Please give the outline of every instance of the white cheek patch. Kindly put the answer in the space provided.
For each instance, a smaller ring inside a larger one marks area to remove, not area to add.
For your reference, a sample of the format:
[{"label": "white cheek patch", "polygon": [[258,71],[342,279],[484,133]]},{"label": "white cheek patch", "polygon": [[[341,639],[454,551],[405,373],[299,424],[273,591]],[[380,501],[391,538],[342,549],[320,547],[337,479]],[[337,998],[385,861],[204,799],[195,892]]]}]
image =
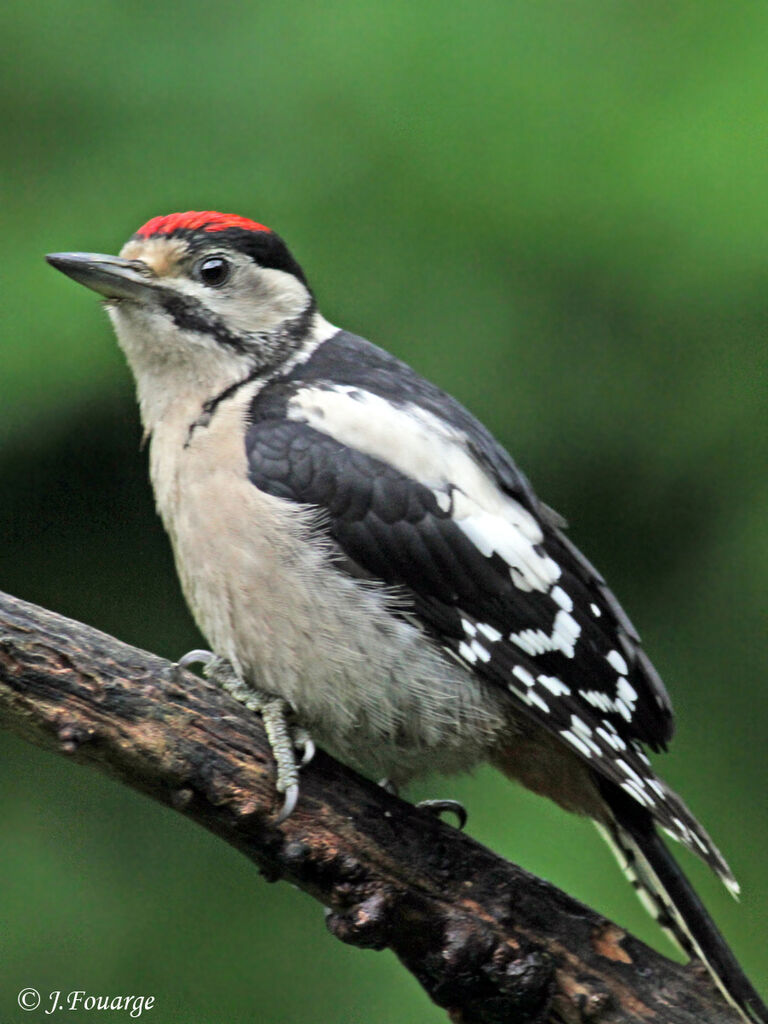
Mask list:
[{"label": "white cheek patch", "polygon": [[285,322],[297,318],[306,310],[310,297],[308,290],[298,278],[285,271],[257,266],[246,256],[234,258],[231,278],[222,288],[213,288],[175,268],[158,274],[160,284],[167,280],[175,292],[198,302],[206,312],[220,318],[233,333],[253,337],[267,334],[281,327]]},{"label": "white cheek patch", "polygon": [[236,267],[233,273],[232,286],[218,290],[195,284],[196,296],[210,309],[217,314],[237,333],[256,334],[268,333],[282,326],[285,322],[299,317],[306,309],[310,298],[308,290],[296,276],[286,271],[256,266],[250,261],[244,261],[242,265]]}]

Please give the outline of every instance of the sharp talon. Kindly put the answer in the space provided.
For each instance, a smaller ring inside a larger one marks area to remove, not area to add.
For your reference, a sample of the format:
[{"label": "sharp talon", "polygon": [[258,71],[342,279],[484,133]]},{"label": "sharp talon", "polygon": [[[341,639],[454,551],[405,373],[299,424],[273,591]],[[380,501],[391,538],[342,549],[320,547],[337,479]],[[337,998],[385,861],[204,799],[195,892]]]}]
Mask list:
[{"label": "sharp talon", "polygon": [[303,755],[299,767],[304,767],[310,763],[314,757],[316,752],[316,747],[314,741],[308,736],[300,742],[303,747]]},{"label": "sharp talon", "polygon": [[450,813],[455,815],[458,821],[458,829],[463,831],[468,819],[468,813],[462,804],[458,801],[449,799],[443,800],[436,799],[420,801],[416,805],[419,809],[423,809],[436,816],[440,817],[442,813]]},{"label": "sharp talon", "polygon": [[193,665],[200,664],[207,667],[216,656],[210,651],[199,649],[195,649],[188,652],[179,659],[177,663],[181,668],[187,668]]},{"label": "sharp talon", "polygon": [[315,755],[315,745],[307,730],[289,721],[290,705],[283,698],[264,692],[248,684],[228,660],[205,650],[192,650],[181,659],[178,666],[185,667],[191,664],[204,664],[203,674],[250,711],[261,715],[267,737],[275,762],[277,791],[284,794],[284,803],[275,820],[278,825],[284,822],[294,811],[299,798],[298,769],[307,765]]},{"label": "sharp talon", "polygon": [[299,796],[299,786],[296,784],[292,784],[287,789],[285,793],[285,798],[282,809],[275,821],[275,825],[280,825],[291,816],[297,804]]},{"label": "sharp talon", "polygon": [[399,796],[399,791],[398,786],[392,780],[387,777],[379,779],[377,784],[388,793],[394,796]]}]

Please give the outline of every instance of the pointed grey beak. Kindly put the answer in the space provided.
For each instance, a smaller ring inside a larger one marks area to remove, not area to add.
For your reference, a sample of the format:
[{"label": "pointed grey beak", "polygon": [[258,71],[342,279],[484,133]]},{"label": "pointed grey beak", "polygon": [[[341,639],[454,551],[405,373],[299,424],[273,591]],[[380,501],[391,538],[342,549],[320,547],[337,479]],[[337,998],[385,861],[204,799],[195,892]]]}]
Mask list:
[{"label": "pointed grey beak", "polygon": [[74,280],[90,288],[109,299],[131,299],[145,302],[156,286],[153,279],[154,275],[146,264],[138,260],[127,260],[119,257],[100,254],[71,252],[50,254],[46,256],[47,262]]}]

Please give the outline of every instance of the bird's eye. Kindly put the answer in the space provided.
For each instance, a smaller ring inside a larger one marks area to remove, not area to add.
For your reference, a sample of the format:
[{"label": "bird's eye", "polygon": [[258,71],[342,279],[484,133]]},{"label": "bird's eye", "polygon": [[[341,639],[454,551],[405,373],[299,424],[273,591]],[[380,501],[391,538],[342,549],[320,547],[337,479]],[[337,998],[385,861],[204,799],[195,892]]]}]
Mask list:
[{"label": "bird's eye", "polygon": [[230,264],[228,260],[220,256],[211,256],[203,259],[197,264],[197,271],[199,276],[203,283],[209,286],[216,287],[221,285],[228,279],[230,272]]}]

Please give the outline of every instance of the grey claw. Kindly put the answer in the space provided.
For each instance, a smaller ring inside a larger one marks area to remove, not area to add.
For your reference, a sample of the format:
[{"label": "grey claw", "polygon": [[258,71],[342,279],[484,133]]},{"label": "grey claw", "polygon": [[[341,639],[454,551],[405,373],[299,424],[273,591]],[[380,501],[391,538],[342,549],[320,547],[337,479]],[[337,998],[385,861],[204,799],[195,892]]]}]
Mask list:
[{"label": "grey claw", "polygon": [[275,820],[275,825],[280,825],[291,816],[297,804],[299,796],[299,788],[298,784],[292,784],[287,789],[285,793],[285,797],[282,809]]},{"label": "grey claw", "polygon": [[200,664],[207,667],[216,657],[211,651],[200,649],[195,649],[188,652],[179,659],[177,663],[181,668],[187,668],[193,665]]},{"label": "grey claw", "polygon": [[468,819],[467,811],[461,803],[455,800],[448,799],[444,800],[435,799],[421,801],[416,804],[417,808],[425,810],[438,817],[443,813],[451,813],[455,815],[458,821],[458,829],[463,830]]},{"label": "grey claw", "polygon": [[300,767],[304,767],[310,763],[314,757],[316,752],[316,747],[314,741],[308,736],[303,742],[303,755],[300,763]]},{"label": "grey claw", "polygon": [[389,794],[395,796],[399,796],[399,789],[396,783],[394,783],[389,777],[384,777],[379,779],[377,784]]}]

